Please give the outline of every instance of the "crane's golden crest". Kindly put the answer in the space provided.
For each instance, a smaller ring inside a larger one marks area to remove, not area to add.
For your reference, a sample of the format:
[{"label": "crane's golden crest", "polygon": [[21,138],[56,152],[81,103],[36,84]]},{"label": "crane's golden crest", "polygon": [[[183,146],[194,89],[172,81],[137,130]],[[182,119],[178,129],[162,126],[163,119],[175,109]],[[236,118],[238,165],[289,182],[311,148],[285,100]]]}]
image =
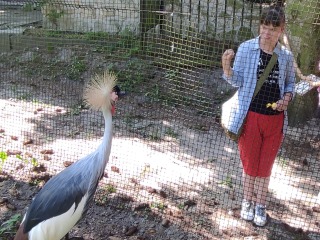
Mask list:
[{"label": "crane's golden crest", "polygon": [[100,110],[104,108],[109,109],[111,108],[111,93],[115,85],[117,80],[116,76],[108,71],[106,71],[102,74],[94,76],[86,87],[84,93],[84,99],[87,104],[93,109],[98,110]]}]

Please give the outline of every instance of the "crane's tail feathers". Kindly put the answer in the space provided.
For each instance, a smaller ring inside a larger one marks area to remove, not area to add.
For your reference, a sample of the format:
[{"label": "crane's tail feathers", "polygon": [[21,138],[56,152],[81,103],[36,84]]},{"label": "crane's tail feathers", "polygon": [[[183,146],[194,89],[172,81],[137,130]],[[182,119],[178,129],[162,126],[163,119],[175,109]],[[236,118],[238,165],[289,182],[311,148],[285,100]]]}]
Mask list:
[{"label": "crane's tail feathers", "polygon": [[108,71],[105,71],[104,73],[100,75],[96,75],[92,78],[90,83],[86,86],[84,93],[84,99],[87,104],[93,109],[98,110],[107,109],[111,109],[111,93],[115,85],[117,80],[116,76]]}]

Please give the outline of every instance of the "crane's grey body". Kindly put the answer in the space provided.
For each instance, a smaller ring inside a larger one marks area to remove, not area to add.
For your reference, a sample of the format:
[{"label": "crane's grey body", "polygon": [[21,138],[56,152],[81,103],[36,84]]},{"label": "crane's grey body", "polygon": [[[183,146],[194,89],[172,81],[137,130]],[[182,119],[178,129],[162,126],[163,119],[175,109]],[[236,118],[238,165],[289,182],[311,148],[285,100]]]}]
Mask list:
[{"label": "crane's grey body", "polygon": [[[35,198],[27,211],[24,221],[24,232],[29,232],[36,226],[44,221],[63,214],[69,210],[74,205],[74,211],[79,207],[79,203],[86,197],[83,209],[79,209],[81,212],[81,217],[74,222],[76,223],[85,215],[92,200],[98,184],[104,173],[104,170],[109,157],[110,152],[112,132],[104,133],[103,142],[96,151],[79,160],[49,180]],[[106,127],[110,130],[112,126],[111,115],[106,118]],[[64,236],[68,231],[63,234]]]},{"label": "crane's grey body", "polygon": [[112,133],[111,94],[115,81],[115,77],[106,73],[101,77],[99,76],[93,84],[86,89],[86,100],[93,108],[102,110],[105,122],[105,130],[101,145],[95,151],[79,160],[49,180],[35,197],[27,211],[14,240],[59,240],[65,236],[70,230],[86,213],[90,204],[92,201],[100,179],[102,178],[111,151]]},{"label": "crane's grey body", "polygon": [[[82,213],[84,216],[88,208],[88,204],[92,199],[96,189],[98,182],[103,174],[96,175],[97,171],[93,168],[96,166],[103,167],[94,160],[99,156],[97,151],[73,164],[58,175],[49,180],[33,201],[28,210],[26,215],[24,227],[24,232],[29,232],[34,226],[47,219],[63,214],[71,208],[74,203],[76,208],[77,208],[80,202],[87,193],[89,195]],[[85,174],[77,169],[86,169]]]}]

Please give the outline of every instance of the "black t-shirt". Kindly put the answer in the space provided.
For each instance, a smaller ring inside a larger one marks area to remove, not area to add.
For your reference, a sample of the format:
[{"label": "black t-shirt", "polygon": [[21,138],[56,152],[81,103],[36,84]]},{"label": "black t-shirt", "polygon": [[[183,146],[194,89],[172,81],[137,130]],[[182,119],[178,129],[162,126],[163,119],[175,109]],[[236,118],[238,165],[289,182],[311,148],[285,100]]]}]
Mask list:
[{"label": "black t-shirt", "polygon": [[[266,107],[267,104],[277,102],[280,98],[280,90],[278,82],[279,76],[279,62],[277,61],[270,73],[268,77],[265,81],[257,94],[251,103],[249,110],[258,113],[268,115],[276,115],[282,113],[269,107]],[[262,74],[270,60],[272,55],[266,53],[260,50],[260,57],[257,72],[257,79]]]}]

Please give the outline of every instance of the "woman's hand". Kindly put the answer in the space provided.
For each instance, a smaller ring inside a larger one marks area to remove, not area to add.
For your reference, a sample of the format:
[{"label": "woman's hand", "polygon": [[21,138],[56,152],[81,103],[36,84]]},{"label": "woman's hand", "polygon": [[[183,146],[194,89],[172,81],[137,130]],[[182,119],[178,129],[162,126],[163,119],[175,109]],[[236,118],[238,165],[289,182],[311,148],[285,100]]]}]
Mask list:
[{"label": "woman's hand", "polygon": [[222,65],[224,73],[227,77],[231,77],[232,75],[232,73],[231,62],[234,57],[235,54],[233,50],[232,49],[228,49],[223,53],[222,58]]},{"label": "woman's hand", "polygon": [[282,99],[278,100],[276,103],[276,105],[272,106],[273,110],[282,111],[286,111],[288,107],[289,102],[292,100],[292,93],[288,92],[289,93],[285,93]]},{"label": "woman's hand", "polygon": [[286,111],[288,106],[288,104],[289,102],[283,99],[281,99],[276,102],[276,106],[277,107],[273,108],[273,110],[282,111]]}]

